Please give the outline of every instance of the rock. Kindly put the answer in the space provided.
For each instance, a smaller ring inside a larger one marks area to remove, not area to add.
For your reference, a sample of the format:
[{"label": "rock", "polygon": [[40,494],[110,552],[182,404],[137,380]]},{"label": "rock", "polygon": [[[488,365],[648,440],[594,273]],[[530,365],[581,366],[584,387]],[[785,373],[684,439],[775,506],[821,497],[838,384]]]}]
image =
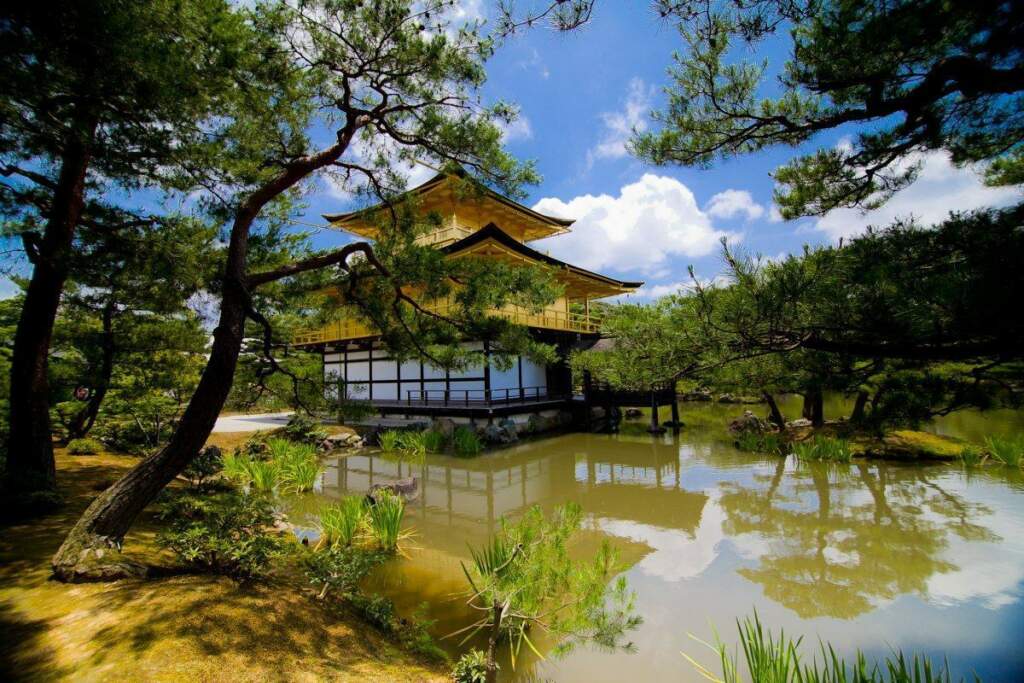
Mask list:
[{"label": "rock", "polygon": [[739,417],[730,422],[728,426],[729,432],[733,434],[740,434],[746,432],[751,432],[760,433],[772,431],[772,426],[766,421],[759,418],[752,412],[748,410]]},{"label": "rock", "polygon": [[686,402],[709,402],[713,400],[712,393],[708,390],[702,390],[704,389],[677,395],[678,400]]},{"label": "rock", "polygon": [[518,441],[518,434],[514,424],[510,427],[508,425],[491,423],[486,426],[482,432],[482,437],[485,442],[489,444],[498,444],[503,445],[512,443]]},{"label": "rock", "polygon": [[733,404],[741,402],[730,393],[725,393],[718,396],[717,401],[718,403],[729,404]]},{"label": "rock", "polygon": [[807,428],[812,426],[812,420],[804,418],[800,418],[798,419],[786,422],[786,428],[789,429]]},{"label": "rock", "polygon": [[638,408],[627,408],[624,414],[626,419],[636,419],[642,417],[642,411]]},{"label": "rock", "polygon": [[366,496],[371,505],[375,503],[375,494],[381,491],[388,491],[393,494],[401,496],[407,501],[415,500],[419,494],[419,481],[416,476],[405,479],[401,479],[391,483],[385,484],[375,484],[371,486]]},{"label": "rock", "polygon": [[444,435],[446,439],[450,439],[457,427],[454,421],[449,418],[435,418],[431,424],[431,430],[439,432]]}]

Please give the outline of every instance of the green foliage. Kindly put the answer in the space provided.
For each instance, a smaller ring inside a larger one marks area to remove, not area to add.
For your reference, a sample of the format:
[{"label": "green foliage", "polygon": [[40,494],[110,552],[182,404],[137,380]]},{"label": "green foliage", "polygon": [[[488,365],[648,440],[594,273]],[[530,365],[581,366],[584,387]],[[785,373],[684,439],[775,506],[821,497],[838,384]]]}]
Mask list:
[{"label": "green foliage", "polygon": [[462,457],[472,456],[480,453],[483,448],[483,444],[480,438],[474,429],[463,426],[459,426],[454,431],[452,437],[452,443],[455,454]]},{"label": "green foliage", "polygon": [[403,535],[401,527],[405,509],[405,502],[402,496],[383,490],[374,494],[375,499],[374,503],[368,506],[367,518],[369,530],[378,547],[385,551],[392,552],[396,550]]},{"label": "green foliage", "polygon": [[960,450],[959,457],[963,464],[969,466],[980,466],[986,461],[988,454],[979,447],[972,445],[967,445]]},{"label": "green foliage", "polygon": [[849,444],[846,440],[823,437],[815,437],[802,441],[792,442],[791,447],[792,452],[799,460],[838,462],[849,462],[852,458],[852,452]]},{"label": "green foliage", "polygon": [[353,544],[363,526],[367,516],[367,507],[364,496],[347,496],[339,503],[322,509],[319,516],[319,527],[321,538],[321,544],[325,544],[330,547],[340,546],[347,547]]},{"label": "green foliage", "polygon": [[462,655],[452,668],[451,677],[453,683],[485,683],[487,675],[487,661],[486,652],[474,649],[469,652]]},{"label": "green foliage", "polygon": [[305,414],[296,412],[289,420],[286,426],[280,430],[281,434],[290,441],[306,444],[316,445],[323,441],[329,435],[320,422]]},{"label": "green foliage", "polygon": [[74,455],[94,455],[103,451],[105,446],[97,440],[90,438],[80,438],[69,441],[67,445],[67,453]]},{"label": "green foliage", "polygon": [[440,453],[444,451],[447,445],[447,440],[444,433],[438,430],[427,430],[422,433],[422,439],[425,450],[430,453]]},{"label": "green foliage", "polygon": [[248,481],[248,464],[252,458],[241,453],[237,448],[235,451],[223,457],[223,467],[222,472],[225,478],[238,483],[244,483]]},{"label": "green foliage", "polygon": [[401,433],[399,430],[389,429],[380,433],[378,438],[380,447],[386,452],[393,452],[399,449],[401,441]]},{"label": "green foliage", "polygon": [[280,463],[281,469],[280,479],[285,491],[301,493],[313,490],[323,470],[316,453],[306,454],[297,452]]},{"label": "green foliage", "polygon": [[225,463],[219,448],[213,447],[206,447],[189,463],[183,471],[183,475],[195,486],[200,487],[210,478],[221,472],[225,467]]},{"label": "green foliage", "polygon": [[324,598],[329,592],[342,597],[347,597],[357,592],[359,584],[370,572],[387,558],[387,554],[364,549],[340,545],[331,545],[323,549],[307,550],[303,556],[303,564],[307,578],[313,586],[319,590],[319,598]]},{"label": "green foliage", "polygon": [[356,593],[349,596],[349,602],[362,618],[385,633],[393,633],[395,626],[395,610],[392,601],[383,596],[375,594],[368,596],[361,593]]},{"label": "green foliage", "polygon": [[[481,548],[471,548],[472,565],[463,567],[470,585],[470,603],[486,615],[468,628],[467,639],[484,628],[508,640],[513,664],[523,644],[536,650],[529,636],[530,629],[541,628],[559,640],[554,652],[561,654],[584,642],[591,642],[606,648],[631,647],[619,645],[623,636],[642,622],[634,613],[634,598],[623,577],[613,581],[616,570],[616,555],[606,541],[590,563],[570,559],[568,543],[580,526],[582,513],[578,505],[566,504],[555,509],[547,518],[538,506],[531,507],[519,522],[511,523],[503,518],[500,532]],[[494,643],[492,639],[488,652],[488,664],[494,661]]]},{"label": "green foliage", "polygon": [[244,580],[264,575],[273,559],[282,554],[283,548],[280,540],[267,531],[274,523],[272,508],[263,497],[245,495],[232,491],[201,496],[190,493],[177,495],[164,505],[161,516],[164,526],[157,536],[158,544],[172,551],[182,562],[195,568]]},{"label": "green foliage", "polygon": [[[884,683],[950,683],[951,679],[948,666],[936,670],[927,658],[915,655],[909,660],[899,651],[870,667],[865,657],[858,649],[854,663],[849,664],[837,654],[831,644],[822,642],[820,646],[821,661],[815,656],[811,662],[804,662],[801,653],[802,637],[794,639],[781,630],[777,636],[763,627],[756,612],[754,616],[736,621],[744,663],[753,683]],[[716,638],[715,645],[700,642],[718,654],[721,671],[717,674],[699,663],[687,653],[682,654],[704,678],[717,683],[742,683],[738,654],[730,654],[726,645]]]},{"label": "green foliage", "polygon": [[1006,466],[1013,467],[1019,467],[1024,466],[1024,435],[1017,435],[1019,436],[1002,438],[993,436],[986,437],[985,442],[987,450],[993,459]]},{"label": "green foliage", "polygon": [[277,462],[272,461],[248,460],[245,464],[245,471],[249,486],[256,492],[263,493],[272,493],[277,487],[280,482],[281,472],[281,467]]},{"label": "green foliage", "polygon": [[[1023,90],[1020,81],[978,84],[996,73],[1019,72],[1023,61],[1016,47],[1024,39],[1019,7],[999,2],[972,4],[917,0],[880,3],[875,0],[830,0],[823,2],[684,2],[658,3],[663,14],[676,22],[686,46],[676,53],[666,107],[652,116],[663,125],[636,134],[630,145],[640,157],[656,163],[706,167],[719,160],[761,152],[776,146],[799,147],[824,131],[854,127],[849,143],[813,150],[776,169],[776,200],[785,218],[822,214],[839,206],[877,207],[919,175],[922,152],[942,150],[957,164],[996,161],[992,182],[1014,182],[1020,175],[1011,171],[1019,164],[1024,120],[1013,109]],[[783,38],[792,43],[783,63],[769,65],[755,46],[765,40]],[[957,70],[949,66],[958,59],[969,65]]]},{"label": "green foliage", "polygon": [[448,654],[439,647],[430,632],[437,621],[426,618],[430,604],[425,602],[420,604],[414,613],[407,619],[399,621],[398,636],[403,646],[410,651],[425,657],[439,661],[448,661]]}]

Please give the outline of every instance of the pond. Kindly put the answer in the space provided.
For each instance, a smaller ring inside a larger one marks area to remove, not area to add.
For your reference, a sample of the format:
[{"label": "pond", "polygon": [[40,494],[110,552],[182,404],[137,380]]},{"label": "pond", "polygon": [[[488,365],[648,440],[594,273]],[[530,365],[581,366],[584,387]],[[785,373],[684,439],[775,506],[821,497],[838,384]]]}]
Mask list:
[{"label": "pond", "polygon": [[[1002,468],[965,469],[959,465],[876,462],[841,465],[810,464],[740,452],[732,446],[722,426],[741,406],[682,404],[684,429],[679,435],[650,436],[643,431],[643,420],[625,424],[618,435],[569,434],[525,442],[472,459],[430,455],[421,463],[403,463],[371,453],[331,461],[319,493],[290,501],[293,522],[311,524],[319,507],[350,493],[363,494],[371,484],[418,476],[422,494],[408,506],[407,525],[414,530],[404,554],[378,572],[374,584],[407,613],[426,601],[438,635],[454,632],[474,618],[465,606],[465,580],[459,563],[468,559],[467,544],[482,544],[504,515],[516,516],[535,503],[547,509],[571,499],[582,505],[587,521],[577,552],[592,551],[602,539],[610,539],[618,551],[645,623],[632,636],[638,650],[632,654],[580,649],[561,659],[520,658],[513,673],[509,661],[502,661],[503,680],[608,681],[703,681],[681,652],[714,666],[715,655],[689,636],[713,642],[716,631],[730,646],[735,640],[735,620],[757,612],[764,623],[804,637],[808,655],[821,637],[847,656],[859,647],[870,657],[889,654],[892,648],[925,653],[939,662],[946,657],[956,676],[978,674],[989,683],[1024,680],[1024,492],[1024,475]],[[938,421],[929,429],[970,439],[1024,431],[1023,414],[999,410],[989,414],[961,413]],[[848,407],[833,399],[828,403],[833,414]]]}]

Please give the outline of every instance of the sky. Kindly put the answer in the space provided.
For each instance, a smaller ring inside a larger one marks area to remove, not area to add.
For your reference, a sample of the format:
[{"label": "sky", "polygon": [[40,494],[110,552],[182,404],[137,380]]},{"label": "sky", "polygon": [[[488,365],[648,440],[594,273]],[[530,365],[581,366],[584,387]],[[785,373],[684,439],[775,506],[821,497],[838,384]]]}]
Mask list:
[{"label": "sky", "polygon": [[[651,130],[650,112],[662,106],[673,52],[684,47],[674,27],[658,18],[647,3],[599,0],[590,24],[569,34],[542,27],[525,31],[502,46],[488,65],[489,78],[484,90],[485,101],[505,100],[519,105],[522,117],[506,131],[507,148],[520,159],[533,159],[544,181],[529,189],[524,203],[544,213],[577,220],[569,234],[535,242],[533,246],[576,265],[622,279],[645,281],[645,286],[627,298],[644,301],[668,294],[689,283],[688,266],[693,265],[698,278],[711,279],[723,271],[720,242],[723,237],[748,252],[772,259],[799,252],[805,244],[824,244],[857,234],[870,224],[882,226],[897,218],[914,216],[925,222],[940,220],[950,211],[1008,204],[1020,198],[1017,189],[985,187],[972,169],[956,169],[942,152],[913,159],[923,164],[920,179],[876,211],[839,210],[820,218],[783,221],[772,203],[772,170],[803,150],[842,144],[856,129],[831,131],[802,149],[780,148],[716,164],[709,170],[651,166],[630,156],[625,144],[633,130]],[[344,191],[323,180],[298,220],[303,224],[324,225],[321,214],[355,208]],[[785,61],[787,42],[779,40],[759,46],[752,58],[767,59],[771,70]],[[487,16],[491,4],[482,0],[464,0],[458,11],[467,19]],[[344,233],[320,229],[313,240],[317,247],[339,246],[350,239]],[[410,187],[429,178],[434,172],[418,165],[411,170]],[[14,291],[10,282],[0,280],[0,297]]]}]

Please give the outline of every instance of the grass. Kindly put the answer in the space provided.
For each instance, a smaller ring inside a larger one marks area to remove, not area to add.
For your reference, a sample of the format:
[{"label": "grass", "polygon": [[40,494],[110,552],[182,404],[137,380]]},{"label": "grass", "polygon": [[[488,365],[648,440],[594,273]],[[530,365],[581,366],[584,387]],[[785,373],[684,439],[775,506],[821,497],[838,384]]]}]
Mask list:
[{"label": "grass", "polygon": [[368,524],[370,532],[378,547],[386,551],[395,551],[402,536],[401,525],[405,508],[405,501],[401,496],[381,490],[376,496],[375,504],[368,506]]},{"label": "grass", "polygon": [[479,437],[473,429],[461,426],[454,430],[452,440],[455,454],[461,456],[470,456],[475,455],[481,452],[483,445]]},{"label": "grass", "polygon": [[[322,471],[316,449],[308,444],[274,439],[269,442],[271,457],[280,467],[280,481],[284,490],[299,493],[312,490]],[[274,444],[278,441],[284,442]]]},{"label": "grass", "polygon": [[447,445],[447,440],[443,432],[436,430],[427,430],[422,433],[422,440],[427,452],[434,453],[440,453],[444,451]]},{"label": "grass", "polygon": [[99,453],[104,450],[103,444],[95,439],[86,437],[70,440],[67,445],[67,453],[74,455],[94,455]]},{"label": "grass", "polygon": [[427,451],[425,439],[422,432],[406,431],[399,432],[398,445],[399,449],[408,455],[415,457],[421,457],[425,455]]},{"label": "grass", "polygon": [[321,536],[320,544],[324,544],[332,546],[350,546],[356,539],[362,527],[367,514],[364,498],[360,496],[350,496],[342,499],[341,503],[325,508],[320,512],[319,525]]},{"label": "grass", "polygon": [[1019,436],[1001,438],[989,436],[985,440],[986,447],[992,458],[1003,465],[1011,467],[1021,467],[1024,462],[1024,435],[1018,435]]},{"label": "grass", "polygon": [[760,434],[750,431],[743,431],[738,436],[735,442],[736,448],[742,451],[766,453],[774,455],[780,455],[785,454],[788,449],[787,445],[778,433],[768,433]]},{"label": "grass", "polygon": [[812,460],[834,462],[849,462],[852,458],[852,452],[849,442],[843,439],[839,439],[823,437],[817,437],[800,442],[794,442],[791,446],[792,453],[802,460]]},{"label": "grass", "polygon": [[[332,609],[308,597],[308,584],[282,577],[241,587],[226,577],[194,575],[100,583],[66,584],[50,580],[50,558],[87,505],[95,498],[98,488],[122,477],[139,459],[105,452],[90,456],[70,456],[65,449],[56,449],[58,486],[67,504],[57,512],[31,521],[0,527],[0,680],[65,681],[99,681],[103,680],[243,682],[292,680],[370,682],[447,680],[441,666],[418,659],[346,610]],[[157,527],[154,514],[146,510],[123,541],[129,559],[160,565],[171,558],[154,544]]]},{"label": "grass", "polygon": [[984,464],[989,455],[982,449],[972,445],[967,445],[959,452],[959,458],[964,465],[973,466],[979,466]]},{"label": "grass", "polygon": [[[737,622],[744,665],[753,683],[950,683],[951,679],[947,666],[936,670],[928,659],[915,655],[909,660],[899,651],[879,662],[869,665],[863,654],[858,650],[854,662],[849,664],[837,654],[832,645],[824,642],[820,645],[820,659],[816,656],[809,662],[805,662],[801,653],[802,637],[795,639],[781,631],[775,636],[763,626],[756,612],[753,616]],[[739,656],[719,640],[713,645],[697,640],[718,654],[720,672],[716,673],[699,663],[687,653],[682,654],[704,678],[717,683],[742,683]]]},{"label": "grass", "polygon": [[277,462],[272,461],[248,460],[245,466],[248,482],[254,492],[269,493],[274,491],[278,485],[281,471],[281,467]]}]

